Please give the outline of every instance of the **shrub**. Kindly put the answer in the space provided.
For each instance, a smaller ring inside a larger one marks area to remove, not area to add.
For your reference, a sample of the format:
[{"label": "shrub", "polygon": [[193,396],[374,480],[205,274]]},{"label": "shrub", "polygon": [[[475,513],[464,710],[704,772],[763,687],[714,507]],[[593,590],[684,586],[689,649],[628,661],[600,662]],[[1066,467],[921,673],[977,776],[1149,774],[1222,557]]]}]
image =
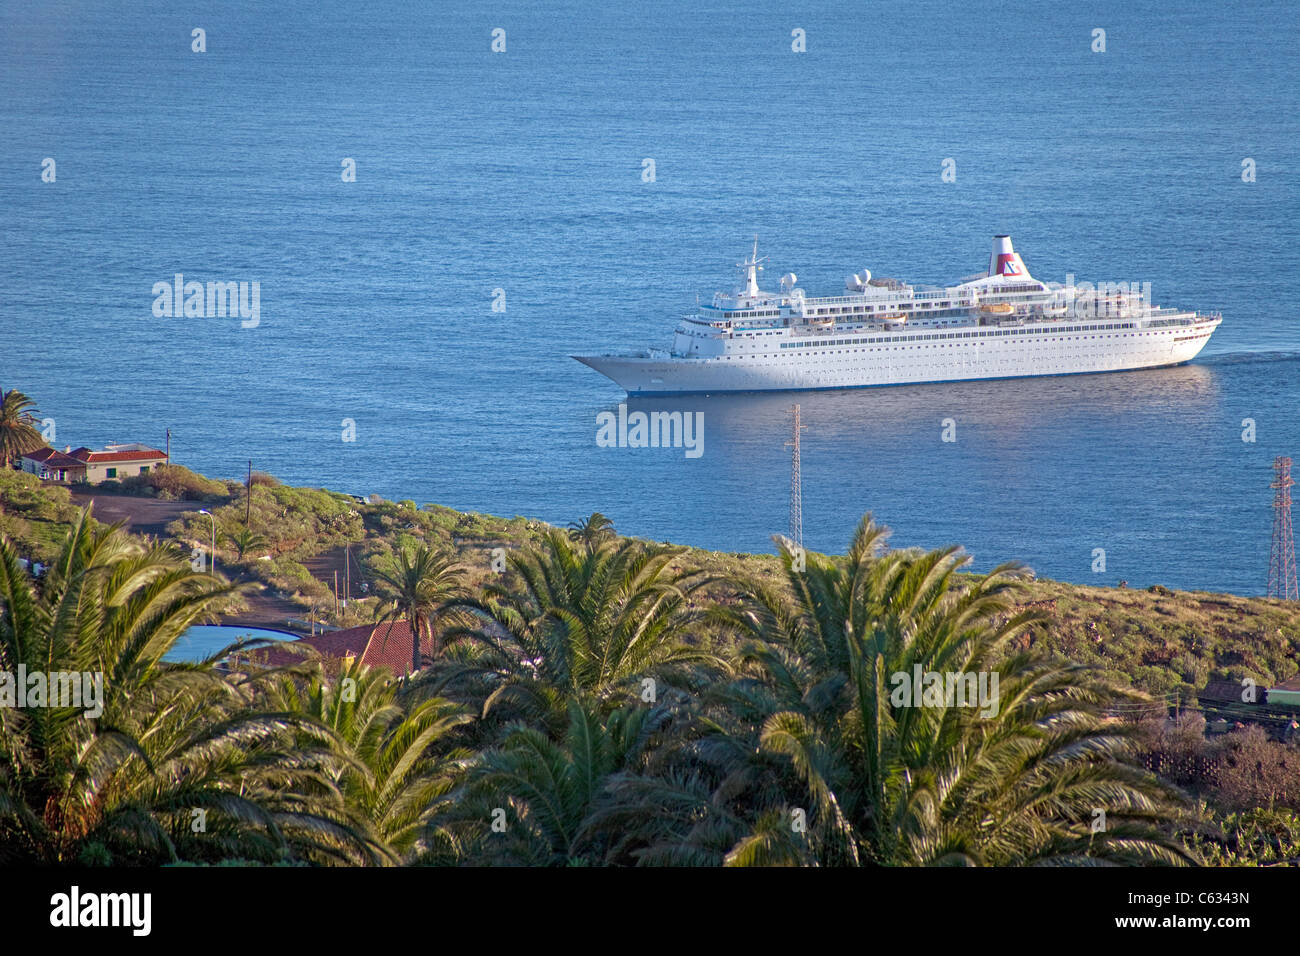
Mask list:
[{"label": "shrub", "polygon": [[1220,804],[1230,809],[1266,808],[1270,809],[1282,807],[1300,811],[1300,750],[1270,739],[1262,728],[1252,725],[1224,736],[1221,745],[1221,769],[1214,787],[1214,795]]},{"label": "shrub", "polygon": [[43,481],[34,475],[0,468],[0,532],[17,544],[20,554],[47,564],[56,557],[68,528],[78,512],[66,487]]},{"label": "shrub", "polygon": [[59,485],[41,481],[38,477],[24,472],[0,469],[0,508],[11,512],[20,513],[26,518],[49,521],[70,521],[78,509],[72,504],[69,490]]},{"label": "shrub", "polygon": [[1193,837],[1192,844],[1200,853],[1205,863],[1211,866],[1249,866],[1300,865],[1300,815],[1288,809],[1253,809],[1230,813],[1217,820],[1210,811],[1210,822],[1219,828],[1220,832],[1214,839],[1199,834]]},{"label": "shrub", "polygon": [[307,568],[291,558],[281,556],[270,561],[251,562],[250,569],[256,576],[275,589],[287,595],[300,594],[309,599],[325,600],[331,597],[332,593],[329,587],[311,575]]},{"label": "shrub", "polygon": [[154,489],[158,496],[167,500],[212,501],[228,500],[229,496],[226,485],[222,482],[209,479],[179,465],[169,464],[160,466],[149,474],[132,477],[123,481],[123,487],[130,489]]},{"label": "shrub", "polygon": [[[317,489],[276,485],[258,487],[250,500],[248,528],[266,542],[257,552],[300,560],[336,546],[359,541],[365,536],[365,527],[355,501],[345,495]],[[168,524],[168,533],[191,540],[206,541],[209,533],[207,518],[189,514]],[[228,535],[244,527],[247,501],[238,500],[224,506],[211,509],[216,516],[218,527]]]}]

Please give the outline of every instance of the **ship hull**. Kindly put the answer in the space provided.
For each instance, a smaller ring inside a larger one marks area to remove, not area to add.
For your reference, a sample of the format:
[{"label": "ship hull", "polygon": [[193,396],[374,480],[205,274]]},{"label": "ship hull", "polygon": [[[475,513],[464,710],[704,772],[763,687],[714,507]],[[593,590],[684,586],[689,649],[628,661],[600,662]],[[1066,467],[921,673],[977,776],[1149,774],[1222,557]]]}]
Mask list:
[{"label": "ship hull", "polygon": [[1221,320],[1216,317],[1173,328],[1070,335],[1056,333],[964,338],[944,335],[901,337],[885,346],[867,347],[836,342],[817,350],[786,352],[776,349],[743,356],[700,358],[622,356],[572,356],[621,386],[630,395],[698,394],[702,393],[828,389],[1094,373],[1174,366],[1190,361],[1200,352]]}]

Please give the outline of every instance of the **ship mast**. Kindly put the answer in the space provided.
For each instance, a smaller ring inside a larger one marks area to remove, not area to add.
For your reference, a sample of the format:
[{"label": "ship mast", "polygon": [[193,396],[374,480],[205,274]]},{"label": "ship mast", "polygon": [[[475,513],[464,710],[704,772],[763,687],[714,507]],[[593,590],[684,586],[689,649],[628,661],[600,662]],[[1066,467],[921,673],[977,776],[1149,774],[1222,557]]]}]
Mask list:
[{"label": "ship mast", "polygon": [[751,257],[741,262],[736,264],[737,268],[744,270],[745,278],[745,287],[743,294],[750,297],[757,297],[760,293],[756,274],[763,269],[761,263],[767,261],[767,257],[759,258],[757,254],[757,238],[755,234]]}]

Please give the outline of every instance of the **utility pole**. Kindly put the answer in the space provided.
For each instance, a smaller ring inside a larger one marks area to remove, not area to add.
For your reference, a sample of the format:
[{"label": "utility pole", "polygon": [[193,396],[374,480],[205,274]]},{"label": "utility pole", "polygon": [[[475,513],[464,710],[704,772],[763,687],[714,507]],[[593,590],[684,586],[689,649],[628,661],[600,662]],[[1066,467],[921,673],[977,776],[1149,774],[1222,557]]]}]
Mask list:
[{"label": "utility pole", "polygon": [[166,428],[166,464],[170,465],[170,428]]},{"label": "utility pole", "polygon": [[802,547],[802,517],[800,432],[805,427],[801,423],[801,406],[795,403],[792,407],[793,425],[792,441],[785,443],[792,448],[789,511],[790,537],[796,546]]},{"label": "utility pole", "polygon": [[345,544],[345,608],[350,598],[350,568],[351,564],[350,553],[350,544]]},{"label": "utility pole", "polygon": [[245,524],[246,530],[249,526],[251,515],[251,487],[252,489],[251,475],[252,471],[251,466],[251,459],[248,462],[248,473],[246,491],[246,519]]},{"label": "utility pole", "polygon": [[1267,596],[1289,601],[1300,601],[1300,589],[1297,585],[1297,573],[1291,513],[1291,488],[1295,483],[1291,476],[1292,459],[1288,457],[1276,457],[1274,463],[1275,479],[1269,486],[1275,490],[1273,506],[1274,515]]},{"label": "utility pole", "polygon": [[334,569],[334,617],[336,624],[339,616],[338,574],[337,569]]}]

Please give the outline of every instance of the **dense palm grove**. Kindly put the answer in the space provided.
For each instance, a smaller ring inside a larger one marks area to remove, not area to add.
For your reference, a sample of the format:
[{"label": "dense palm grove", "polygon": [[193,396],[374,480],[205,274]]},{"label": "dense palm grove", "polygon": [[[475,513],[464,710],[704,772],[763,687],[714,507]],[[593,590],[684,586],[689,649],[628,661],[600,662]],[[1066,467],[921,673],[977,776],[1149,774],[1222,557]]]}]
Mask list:
[{"label": "dense palm grove", "polygon": [[[432,639],[409,679],[305,657],[288,667],[257,666],[242,652],[231,663],[167,664],[162,658],[185,630],[240,587],[192,569],[175,546],[135,539],[82,513],[46,575],[33,580],[7,538],[0,541],[0,670],[102,672],[103,711],[93,718],[74,708],[0,708],[0,863],[120,865],[231,861],[333,865],[1007,865],[1049,863],[1181,864],[1198,862],[1181,795],[1133,764],[1135,726],[1110,715],[1136,696],[1085,668],[1043,656],[1018,639],[1039,615],[1012,610],[1025,572],[1009,565],[984,576],[958,574],[967,561],[958,551],[888,551],[884,530],[865,517],[844,557],[805,556],[783,543],[785,586],[715,580],[686,565],[680,549],[618,538],[600,515],[512,552],[507,570],[482,590],[465,587],[463,569],[428,545],[407,548],[380,575],[383,617],[404,620]],[[910,708],[894,699],[890,675],[929,672],[998,673],[998,706],[992,715],[945,701]]]}]

